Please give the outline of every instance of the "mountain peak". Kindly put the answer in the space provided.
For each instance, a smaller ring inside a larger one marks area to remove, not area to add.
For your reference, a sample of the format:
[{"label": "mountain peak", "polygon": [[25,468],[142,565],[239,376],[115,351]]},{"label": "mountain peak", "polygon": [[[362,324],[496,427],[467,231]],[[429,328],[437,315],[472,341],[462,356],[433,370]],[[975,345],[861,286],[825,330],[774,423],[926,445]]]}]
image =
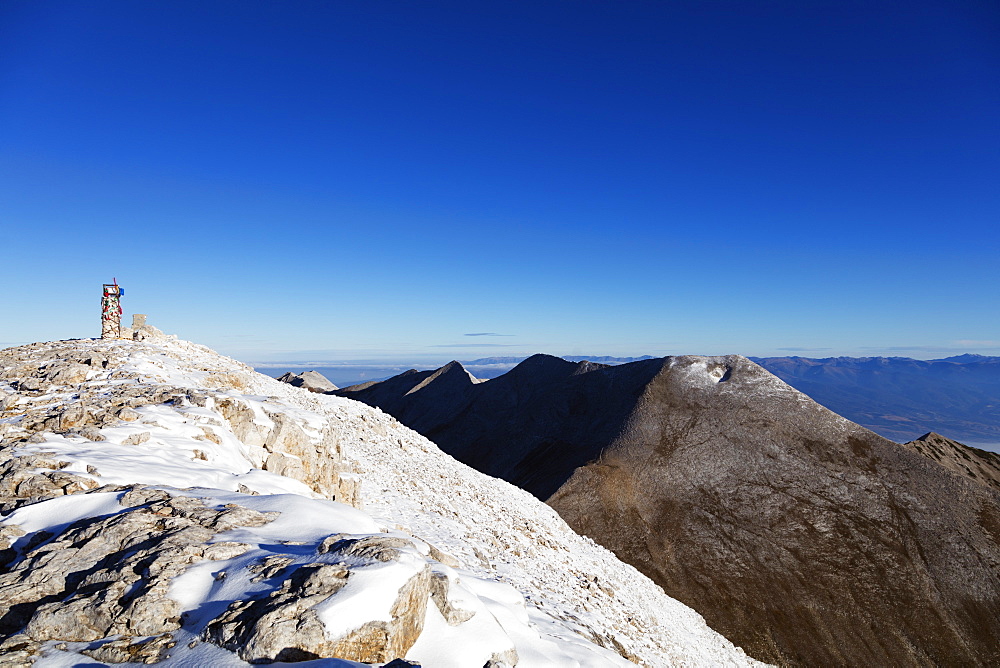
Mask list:
[{"label": "mountain peak", "polygon": [[548,371],[555,371],[571,369],[576,367],[576,363],[568,361],[560,357],[542,353],[536,353],[525,359],[514,367],[513,371],[520,373],[528,372],[533,373]]},{"label": "mountain peak", "polygon": [[[1000,581],[995,572],[970,572],[961,565],[999,559],[998,548],[976,515],[980,503],[994,512],[997,503],[988,490],[974,489],[939,466],[825,408],[742,356],[675,356],[606,367],[583,361],[576,364],[548,355],[533,355],[503,376],[470,388],[459,399],[446,393],[436,400],[433,383],[417,396],[396,398],[380,407],[432,439],[446,452],[480,470],[518,484],[553,506],[572,527],[598,541],[656,580],[669,593],[696,606],[713,627],[721,628],[756,658],[777,663],[874,665],[902,660],[982,663],[1000,640],[996,627],[967,620],[966,601],[970,596],[985,606],[976,614],[991,621],[999,611]],[[963,582],[945,598],[927,586],[928,568],[935,570],[935,584]],[[962,532],[962,540],[941,541],[942,521]],[[953,504],[959,493],[978,500],[976,504]],[[906,492],[888,499],[882,492],[887,485]],[[914,604],[932,612],[928,618],[913,617]],[[879,374],[891,359],[868,360]],[[804,607],[814,612],[805,626],[797,617]],[[894,545],[919,546],[901,554]],[[833,638],[858,638],[848,646]],[[871,613],[859,617],[859,604]]]},{"label": "mountain peak", "polygon": [[454,360],[434,371],[427,377],[407,392],[407,394],[414,394],[433,384],[437,390],[443,390],[446,383],[452,391],[463,391],[478,380],[468,372],[460,362]]},{"label": "mountain peak", "polygon": [[1000,454],[968,446],[933,431],[927,433],[912,441],[906,443],[902,446],[914,451],[948,470],[977,484],[1000,491]]},{"label": "mountain peak", "polygon": [[931,361],[944,362],[948,362],[964,364],[969,363],[992,362],[1000,361],[1000,357],[981,355],[983,354],[965,353],[966,354],[957,355]]},{"label": "mountain peak", "polygon": [[[468,468],[383,412],[340,397],[304,392],[197,345],[181,341],[135,342],[83,340],[0,350],[0,449],[5,457],[0,487],[0,587],[19,614],[6,616],[0,634],[7,660],[27,664],[55,645],[63,663],[158,662],[169,648],[171,665],[270,663],[298,658],[334,658],[380,665],[391,656],[442,668],[515,663],[517,657],[539,657],[545,665],[628,666],[627,656],[644,665],[752,665],[743,652],[706,626],[703,618],[589,540],[572,532],[553,510],[519,489]],[[446,365],[430,388],[464,372],[460,365]],[[394,384],[398,390],[434,374],[410,374]],[[83,637],[77,620],[89,620]],[[168,598],[175,585],[184,596]],[[106,593],[128,591],[126,599]]]},{"label": "mountain peak", "polygon": [[311,370],[300,374],[295,374],[289,371],[276,379],[279,381],[317,393],[324,393],[339,389],[331,381],[315,370]]}]

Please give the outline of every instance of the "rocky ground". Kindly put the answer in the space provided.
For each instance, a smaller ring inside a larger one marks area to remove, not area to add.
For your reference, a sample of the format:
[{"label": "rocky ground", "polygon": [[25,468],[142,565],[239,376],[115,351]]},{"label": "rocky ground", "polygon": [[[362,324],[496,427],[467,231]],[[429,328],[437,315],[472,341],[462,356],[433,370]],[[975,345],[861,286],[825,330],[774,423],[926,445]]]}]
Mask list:
[{"label": "rocky ground", "polygon": [[572,532],[556,514],[519,489],[469,470],[390,417],[355,402],[283,385],[205,348],[150,332],[143,342],[81,340],[36,344],[0,351],[0,603],[0,647],[4,665],[56,666],[131,663],[232,666],[333,657],[323,665],[379,665],[401,657],[428,666],[750,665],[754,662],[707,626],[702,618],[600,547]]}]

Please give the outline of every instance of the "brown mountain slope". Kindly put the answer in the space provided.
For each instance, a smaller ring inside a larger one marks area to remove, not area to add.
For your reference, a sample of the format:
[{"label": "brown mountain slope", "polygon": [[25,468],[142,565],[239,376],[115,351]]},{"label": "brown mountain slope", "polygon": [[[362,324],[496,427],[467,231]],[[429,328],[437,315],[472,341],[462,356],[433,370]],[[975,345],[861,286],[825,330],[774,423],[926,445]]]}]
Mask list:
[{"label": "brown mountain slope", "polygon": [[376,405],[436,441],[446,451],[488,473],[510,480],[546,499],[577,530],[609,548],[705,616],[710,625],[760,659],[791,665],[998,665],[1000,659],[1000,495],[830,412],[743,357],[675,357],[610,367],[571,363],[536,355],[505,376],[478,384],[466,381],[455,364],[438,371],[341,392]]},{"label": "brown mountain slope", "polygon": [[576,530],[594,538],[658,582],[670,594],[696,608],[712,626],[759,659],[791,665],[996,665],[1000,660],[1000,496],[821,407],[742,357],[698,358],[677,358],[651,381],[631,417],[628,430],[594,462],[580,468],[548,501]]},{"label": "brown mountain slope", "polygon": [[931,431],[918,439],[905,443],[904,447],[909,448],[935,461],[950,470],[1000,492],[1000,454],[968,446]]}]

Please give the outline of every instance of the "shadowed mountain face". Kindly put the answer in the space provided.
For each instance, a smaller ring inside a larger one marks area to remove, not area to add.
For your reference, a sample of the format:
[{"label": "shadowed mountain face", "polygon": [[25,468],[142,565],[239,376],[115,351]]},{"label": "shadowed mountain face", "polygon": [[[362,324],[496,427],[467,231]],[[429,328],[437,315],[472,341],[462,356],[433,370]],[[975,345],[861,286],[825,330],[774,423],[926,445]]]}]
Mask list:
[{"label": "shadowed mountain face", "polygon": [[483,383],[476,383],[457,361],[436,371],[408,372],[385,381],[342,389],[336,393],[378,407],[429,438],[459,460],[490,475],[508,480],[544,500],[557,490],[578,467],[593,459],[620,434],[645,387],[664,365],[664,359],[653,359],[620,366],[608,366],[583,362],[575,363],[544,355],[534,355],[504,375]]},{"label": "shadowed mountain face", "polygon": [[338,392],[378,406],[428,436],[455,457],[548,499],[574,529],[589,536],[647,574],[671,595],[700,611],[711,625],[759,659],[793,665],[997,665],[1000,657],[1000,494],[922,454],[891,442],[827,410],[743,357],[674,357],[609,367],[535,356],[502,377],[478,385],[455,363],[435,372],[405,374],[385,382]]}]

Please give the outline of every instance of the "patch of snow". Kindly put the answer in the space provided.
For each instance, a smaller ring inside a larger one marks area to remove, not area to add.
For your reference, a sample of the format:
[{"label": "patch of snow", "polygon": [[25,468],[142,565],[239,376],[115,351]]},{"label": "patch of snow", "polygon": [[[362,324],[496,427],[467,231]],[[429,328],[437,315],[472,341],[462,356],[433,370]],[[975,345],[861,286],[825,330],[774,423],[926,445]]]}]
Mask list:
[{"label": "patch of snow", "polygon": [[92,494],[63,496],[43,503],[30,505],[15,510],[0,521],[2,525],[16,526],[27,533],[11,545],[19,553],[34,533],[44,530],[52,534],[57,534],[73,523],[86,518],[97,517],[115,514],[126,510],[119,505],[118,501],[122,494],[117,492],[100,492]]}]

